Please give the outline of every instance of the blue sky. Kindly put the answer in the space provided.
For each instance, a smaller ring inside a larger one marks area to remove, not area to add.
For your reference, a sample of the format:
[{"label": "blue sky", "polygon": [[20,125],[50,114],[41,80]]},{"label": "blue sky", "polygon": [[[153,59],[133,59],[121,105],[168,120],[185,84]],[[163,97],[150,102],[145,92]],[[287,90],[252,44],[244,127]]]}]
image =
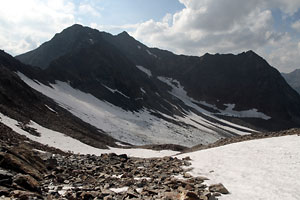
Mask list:
[{"label": "blue sky", "polygon": [[272,65],[282,72],[289,72],[300,67],[300,0],[253,0],[249,1],[243,0],[125,0],[28,0],[1,1],[0,14],[0,48],[13,55],[17,55],[33,49],[52,38],[54,34],[73,24],[78,23],[115,34],[125,30],[138,40],[151,47],[156,47],[169,50],[179,54],[196,55],[200,56],[207,52],[212,53],[238,53],[252,49],[262,56]]},{"label": "blue sky", "polygon": [[[97,19],[97,23],[104,25],[113,25],[134,24],[143,22],[152,19],[156,21],[161,19],[168,13],[172,14],[181,10],[185,7],[178,0],[153,0],[149,1],[139,0],[102,0],[97,3],[91,3],[96,5],[94,7],[101,15]],[[90,16],[83,19],[87,24],[95,22],[95,17]],[[76,1],[77,4],[80,5],[80,1]]]}]

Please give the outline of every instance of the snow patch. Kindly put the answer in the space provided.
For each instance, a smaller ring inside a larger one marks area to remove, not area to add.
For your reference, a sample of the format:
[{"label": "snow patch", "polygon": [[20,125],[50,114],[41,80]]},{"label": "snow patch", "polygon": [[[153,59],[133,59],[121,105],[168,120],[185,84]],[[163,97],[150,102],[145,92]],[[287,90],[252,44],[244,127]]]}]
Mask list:
[{"label": "snow patch", "polygon": [[116,145],[125,147],[129,147],[129,145],[126,145],[119,142],[115,142]]},{"label": "snow patch", "polygon": [[52,112],[53,112],[57,114],[57,112],[53,109],[47,105],[45,104],[46,109],[47,108]]},{"label": "snow patch", "polygon": [[33,149],[33,151],[40,152],[38,153],[46,154],[47,152],[37,149]]},{"label": "snow patch", "polygon": [[138,180],[147,179],[145,180],[149,181],[153,178],[147,177],[134,177],[134,180]]},{"label": "snow patch", "polygon": [[119,193],[126,192],[128,189],[128,187],[124,186],[126,187],[118,188],[109,188],[109,190],[114,191],[112,192]]},{"label": "snow patch", "polygon": [[222,112],[221,111],[222,115],[235,117],[248,118],[259,118],[267,120],[272,118],[261,112],[258,112],[258,110],[254,108],[249,110],[238,111],[232,110],[235,108],[235,104],[223,104],[228,107],[223,111]]},{"label": "snow patch", "polygon": [[93,39],[89,39],[90,44],[94,44],[94,40]]},{"label": "snow patch", "polygon": [[150,78],[152,75],[152,74],[150,70],[145,68],[145,67],[138,65],[136,65],[137,68],[148,75]]},{"label": "snow patch", "polygon": [[103,84],[101,85],[103,86],[107,89],[113,93],[117,93],[116,92],[120,94],[124,97],[128,99],[130,99],[130,97],[128,97],[128,96],[124,94],[120,91],[116,89],[109,88],[109,87]]},{"label": "snow patch", "polygon": [[146,52],[150,55],[156,58],[157,58],[157,55],[154,54],[147,49],[146,48]]},{"label": "snow patch", "polygon": [[137,45],[137,48],[140,49],[141,49],[141,46]]},{"label": "snow patch", "polygon": [[110,176],[113,178],[118,178],[119,179],[124,175],[122,174],[118,175],[114,175]]},{"label": "snow patch", "polygon": [[141,92],[145,94],[146,94],[146,91],[142,88],[140,88]]}]

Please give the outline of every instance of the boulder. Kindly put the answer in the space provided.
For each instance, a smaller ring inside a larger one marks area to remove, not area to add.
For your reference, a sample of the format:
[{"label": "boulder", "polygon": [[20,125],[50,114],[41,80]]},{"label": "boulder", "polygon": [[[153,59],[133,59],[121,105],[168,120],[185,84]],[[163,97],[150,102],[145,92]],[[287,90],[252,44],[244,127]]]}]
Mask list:
[{"label": "boulder", "polygon": [[199,196],[195,193],[194,192],[186,191],[182,193],[182,198],[180,199],[187,200],[200,200]]},{"label": "boulder", "polygon": [[1,169],[0,170],[0,185],[3,186],[9,186],[12,182],[12,180],[13,174],[5,170]]},{"label": "boulder", "polygon": [[11,189],[6,187],[0,186],[0,198],[1,200],[1,196],[6,196],[10,193]]},{"label": "boulder", "polygon": [[219,183],[220,184],[214,184],[209,186],[209,190],[212,192],[218,192],[222,194],[229,194],[229,192],[225,187],[223,184]]},{"label": "boulder", "polygon": [[20,187],[33,192],[38,192],[40,191],[39,186],[40,186],[39,182],[34,179],[34,178],[29,175],[19,174],[18,174],[13,178],[13,182],[17,185],[20,186]]}]

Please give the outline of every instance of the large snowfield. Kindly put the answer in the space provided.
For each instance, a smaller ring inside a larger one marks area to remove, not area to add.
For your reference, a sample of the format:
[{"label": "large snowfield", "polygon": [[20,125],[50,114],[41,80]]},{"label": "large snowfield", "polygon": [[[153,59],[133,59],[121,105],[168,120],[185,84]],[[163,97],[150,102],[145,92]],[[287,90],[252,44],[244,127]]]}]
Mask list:
[{"label": "large snowfield", "polygon": [[300,136],[293,135],[291,136],[286,136],[255,140],[231,144],[215,148],[198,151],[191,153],[180,155],[180,158],[188,156],[192,159],[192,167],[194,168],[190,173],[195,176],[206,176],[211,180],[207,183],[223,183],[226,188],[230,191],[230,195],[223,195],[219,200],[300,200]]},{"label": "large snowfield", "polygon": [[179,153],[179,152],[169,150],[155,151],[147,149],[126,149],[109,147],[109,149],[101,149],[90,146],[79,141],[62,133],[48,129],[32,121],[27,126],[34,128],[41,136],[35,136],[23,130],[18,126],[19,122],[0,113],[0,122],[11,128],[14,131],[18,133],[27,137],[32,140],[48,146],[57,148],[66,152],[70,151],[76,154],[92,154],[100,156],[102,154],[106,153],[127,154],[128,156],[135,157],[145,158],[158,157],[170,156]]},{"label": "large snowfield", "polygon": [[[179,144],[185,146],[192,146],[198,144],[206,144],[214,142],[223,137],[219,132],[234,133],[240,135],[248,134],[254,130],[233,124],[224,120],[219,119],[213,116],[216,120],[222,122],[223,124],[211,122],[192,112],[186,110],[187,115],[183,117],[177,116],[168,116],[153,110],[143,109],[138,112],[134,112],[126,111],[121,108],[104,101],[98,99],[92,95],[73,88],[67,83],[58,81],[50,87],[37,82],[30,79],[21,73],[18,74],[20,78],[31,87],[56,101],[60,106],[66,109],[74,115],[86,122],[102,130],[114,138],[124,142],[136,145],[151,144],[167,144],[165,143]],[[184,122],[186,126],[179,125],[165,120],[150,114],[152,111],[178,122]],[[204,110],[191,102],[189,98],[180,96],[188,106],[197,108],[200,112]],[[108,91],[116,92],[109,88]],[[227,124],[228,126],[222,125]]]}]

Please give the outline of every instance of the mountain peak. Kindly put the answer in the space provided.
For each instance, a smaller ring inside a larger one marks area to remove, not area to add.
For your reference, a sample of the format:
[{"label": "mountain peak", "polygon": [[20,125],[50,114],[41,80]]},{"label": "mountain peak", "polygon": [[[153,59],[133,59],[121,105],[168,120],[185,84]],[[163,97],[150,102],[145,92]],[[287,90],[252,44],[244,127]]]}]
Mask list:
[{"label": "mountain peak", "polygon": [[256,54],[253,50],[249,50],[245,52],[247,53],[245,54]]},{"label": "mountain peak", "polygon": [[73,24],[73,25],[68,28],[82,28],[84,26],[80,24]]},{"label": "mountain peak", "polygon": [[123,36],[132,37],[127,33],[129,32],[124,31],[120,33],[119,32],[118,36]]},{"label": "mountain peak", "polygon": [[259,55],[252,50],[249,50],[245,52],[246,55],[251,56],[256,56],[261,57]]},{"label": "mountain peak", "polygon": [[92,30],[92,28],[85,26],[84,26],[80,24],[73,24],[73,25],[64,29],[61,33],[70,32],[81,32],[85,30]]}]

